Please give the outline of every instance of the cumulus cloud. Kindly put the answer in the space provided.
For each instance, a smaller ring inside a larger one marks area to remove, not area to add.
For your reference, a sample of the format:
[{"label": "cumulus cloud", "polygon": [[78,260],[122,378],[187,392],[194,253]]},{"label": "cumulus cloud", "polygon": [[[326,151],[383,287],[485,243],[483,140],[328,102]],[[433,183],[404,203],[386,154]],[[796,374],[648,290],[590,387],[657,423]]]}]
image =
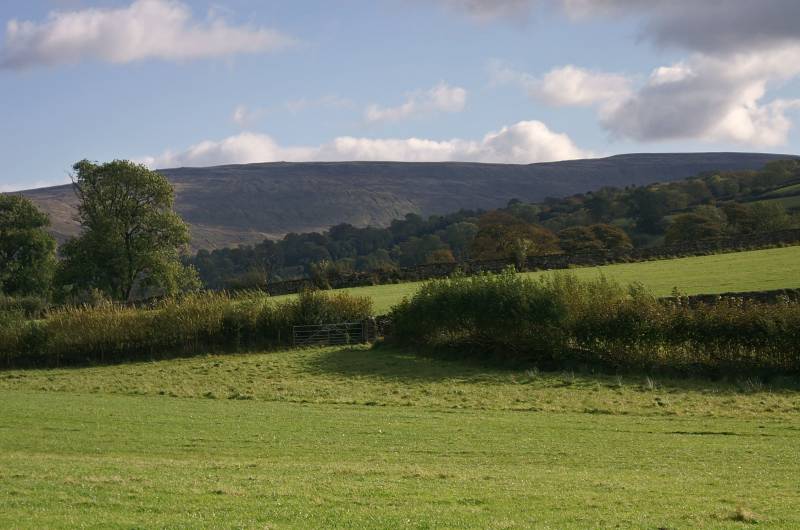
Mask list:
[{"label": "cumulus cloud", "polygon": [[396,121],[415,117],[424,116],[439,112],[453,113],[462,111],[466,104],[467,92],[464,88],[451,86],[444,82],[440,82],[429,90],[412,92],[408,94],[405,103],[395,107],[383,107],[375,104],[368,106],[365,112],[365,120],[370,123]]},{"label": "cumulus cloud", "polygon": [[492,75],[495,82],[514,82],[523,87],[531,97],[551,105],[595,106],[601,125],[615,136],[642,142],[687,139],[714,142],[729,142],[752,146],[769,147],[784,144],[792,125],[788,113],[800,107],[800,99],[768,99],[768,88],[800,75],[800,45],[765,51],[717,56],[698,53],[683,61],[657,68],[637,86],[636,80],[615,74],[590,71],[569,65],[555,69],[539,77],[495,66]]},{"label": "cumulus cloud", "polygon": [[437,0],[449,9],[460,11],[480,20],[502,19],[515,21],[535,9],[559,9],[574,18],[633,16],[642,19],[641,38],[653,41],[659,45],[679,46],[690,50],[711,53],[751,50],[755,47],[773,46],[800,40],[800,3],[796,0],[615,0]]},{"label": "cumulus cloud", "polygon": [[291,44],[292,39],[276,30],[246,26],[233,26],[212,13],[206,21],[195,21],[187,5],[177,0],[136,0],[127,7],[109,9],[97,8],[53,12],[42,22],[12,20],[7,23],[4,46],[0,55],[0,66],[7,68],[22,68],[44,65],[72,64],[88,58],[118,64],[150,59],[186,60],[273,51]]},{"label": "cumulus cloud", "polygon": [[615,106],[631,94],[631,80],[624,75],[594,71],[569,65],[551,70],[540,78],[494,62],[490,67],[492,80],[496,83],[510,83],[520,85],[531,97],[555,106],[588,106],[598,104],[609,108]]},{"label": "cumulus cloud", "polygon": [[800,3],[796,0],[707,0],[699,2],[695,0],[644,1],[638,0],[562,0],[565,10],[574,17],[613,16],[630,15],[644,17],[644,24],[640,36],[661,45],[679,46],[695,51],[710,53],[741,51],[786,44],[800,40]]},{"label": "cumulus cloud", "polygon": [[496,81],[517,83],[536,99],[552,105],[597,106],[600,123],[615,136],[643,142],[682,139],[716,142],[732,142],[750,146],[776,146],[785,143],[792,125],[789,112],[798,109],[798,99],[770,98],[770,90],[800,75],[800,3],[796,0],[734,0],[697,2],[693,0],[672,0],[668,2],[645,2],[637,0],[545,0],[525,2],[526,9],[547,3],[561,8],[572,18],[636,16],[642,21],[641,37],[658,45],[681,47],[690,51],[688,57],[674,64],[656,67],[649,76],[624,77],[617,74],[592,71],[569,65],[555,69],[540,77],[495,67],[493,77]]},{"label": "cumulus cloud", "polygon": [[699,54],[684,62],[656,69],[642,87],[601,118],[603,125],[617,135],[641,141],[652,141],[689,138],[711,141],[726,141],[755,146],[776,146],[785,143],[792,124],[786,112],[800,107],[800,100],[767,99],[767,88],[772,83],[779,83],[800,74],[800,46],[786,49],[735,55],[722,58]]},{"label": "cumulus cloud", "polygon": [[159,168],[183,166],[205,166],[227,164],[284,161],[342,161],[355,160],[378,161],[464,161],[510,163],[529,163],[581,158],[592,156],[589,152],[579,149],[566,134],[553,132],[540,121],[523,121],[486,134],[481,140],[454,139],[441,141],[417,138],[393,139],[381,139],[350,137],[339,137],[328,143],[314,147],[303,146],[287,147],[281,146],[270,137],[262,134],[244,133],[218,141],[205,141],[179,152],[167,151],[158,156],[141,160],[152,167]]}]

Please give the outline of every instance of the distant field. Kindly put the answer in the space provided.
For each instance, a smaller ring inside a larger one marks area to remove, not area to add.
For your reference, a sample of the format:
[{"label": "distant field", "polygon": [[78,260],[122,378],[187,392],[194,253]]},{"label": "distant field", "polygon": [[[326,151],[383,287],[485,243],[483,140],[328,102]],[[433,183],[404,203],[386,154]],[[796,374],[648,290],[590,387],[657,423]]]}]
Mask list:
[{"label": "distant field", "polygon": [[774,190],[761,196],[765,197],[776,197],[800,194],[800,183],[798,183]]},{"label": "distant field", "polygon": [[792,195],[792,196],[773,198],[757,202],[768,203],[776,203],[782,205],[785,209],[789,210],[800,209],[800,195]]},{"label": "distant field", "polygon": [[735,521],[737,507],[752,513],[760,528],[800,527],[797,448],[800,443],[800,396],[794,383],[679,381],[490,370],[475,365],[431,360],[385,348],[373,350],[320,349],[208,357],[92,368],[0,372],[0,527],[27,528],[491,528],[744,528],[752,525]]},{"label": "distant field", "polygon": [[[669,295],[675,287],[685,294],[695,294],[751,291],[790,288],[800,288],[800,246],[791,247],[636,263],[571,269],[581,279],[593,278],[601,274],[625,284],[639,281],[658,295]],[[344,290],[356,295],[371,297],[374,301],[376,313],[383,314],[404,297],[412,295],[421,284],[420,281],[398,284],[353,288]],[[538,272],[527,274],[534,277],[550,273]]]}]

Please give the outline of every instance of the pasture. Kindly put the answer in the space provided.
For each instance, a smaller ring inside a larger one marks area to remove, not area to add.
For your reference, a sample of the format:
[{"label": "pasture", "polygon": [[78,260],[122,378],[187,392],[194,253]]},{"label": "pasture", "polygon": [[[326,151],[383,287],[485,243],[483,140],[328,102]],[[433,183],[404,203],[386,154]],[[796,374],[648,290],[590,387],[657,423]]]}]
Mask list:
[{"label": "pasture", "polygon": [[[602,274],[623,284],[638,282],[642,283],[658,296],[668,296],[675,287],[683,294],[709,294],[794,288],[800,288],[800,246],[780,248],[632,263],[569,269],[581,279],[592,279]],[[372,297],[376,314],[387,313],[392,306],[418,289],[422,282],[405,283],[345,289],[349,294]],[[533,272],[525,274],[536,277],[550,272]]]},{"label": "pasture", "polygon": [[793,380],[706,381],[497,370],[469,363],[435,360],[384,347],[373,349],[315,349],[219,356],[75,369],[4,371],[0,376],[0,526],[39,528],[95,527],[292,528],[746,528],[786,528],[799,526],[796,447],[800,444],[800,395]]}]

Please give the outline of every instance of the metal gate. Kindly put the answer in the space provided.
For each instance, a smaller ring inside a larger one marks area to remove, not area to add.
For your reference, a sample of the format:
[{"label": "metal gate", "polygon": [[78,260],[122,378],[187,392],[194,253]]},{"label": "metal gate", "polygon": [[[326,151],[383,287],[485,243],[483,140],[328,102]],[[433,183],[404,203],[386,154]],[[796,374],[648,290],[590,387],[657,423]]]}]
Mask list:
[{"label": "metal gate", "polygon": [[315,325],[303,325],[293,326],[293,346],[309,346],[342,345],[361,344],[375,341],[377,337],[377,327],[372,319],[358,322],[350,322]]}]

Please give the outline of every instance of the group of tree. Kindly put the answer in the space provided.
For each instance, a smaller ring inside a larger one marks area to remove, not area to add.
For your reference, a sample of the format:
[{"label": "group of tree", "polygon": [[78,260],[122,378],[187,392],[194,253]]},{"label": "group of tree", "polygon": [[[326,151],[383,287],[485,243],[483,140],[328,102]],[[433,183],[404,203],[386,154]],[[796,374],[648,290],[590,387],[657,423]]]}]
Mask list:
[{"label": "group of tree", "polygon": [[188,228],[173,210],[174,191],[165,177],[127,160],[98,164],[84,160],[74,165],[73,185],[79,201],[78,214],[82,232],[58,248],[47,230],[48,218],[23,197],[11,194],[0,195],[0,295],[42,295],[64,300],[81,300],[94,293],[120,301],[172,293],[195,287],[201,282],[211,289],[261,287],[270,282],[318,274],[323,269],[327,277],[358,271],[387,270],[430,263],[501,259],[522,262],[530,256],[566,252],[622,251],[631,248],[773,231],[800,226],[797,213],[788,212],[779,199],[787,193],[800,195],[800,161],[771,162],[763,170],[704,174],[685,180],[639,187],[611,188],[533,203],[511,200],[506,207],[491,211],[467,210],[427,218],[411,213],[385,227],[357,227],[343,223],[321,233],[288,234],[280,240],[265,240],[260,244],[198,252],[194,257],[183,254],[189,240]]},{"label": "group of tree", "polygon": [[463,211],[424,218],[416,214],[409,214],[385,227],[356,227],[343,223],[320,233],[288,234],[281,240],[267,240],[257,245],[199,251],[189,262],[196,267],[203,282],[211,288],[261,287],[268,282],[313,275],[324,267],[328,276],[356,271],[385,270],[438,262],[503,259],[524,260],[527,256],[563,252],[573,253],[681,243],[700,239],[771,231],[798,226],[798,218],[789,214],[779,202],[758,200],[766,194],[800,181],[800,163],[790,160],[770,163],[760,171],[742,171],[704,174],[684,180],[639,187],[615,188],[611,187],[563,198],[550,198],[534,204],[512,199],[506,207],[490,211]]},{"label": "group of tree", "polygon": [[131,161],[114,161],[102,165],[83,160],[74,165],[73,186],[79,200],[77,218],[81,225],[80,234],[61,245],[56,258],[56,241],[47,231],[50,220],[27,199],[19,195],[9,194],[0,195],[0,293],[9,296],[27,296],[50,297],[65,301],[79,301],[98,296],[119,301],[126,301],[151,295],[171,294],[198,285],[197,273],[182,262],[180,254],[190,240],[187,227],[173,210],[174,192],[165,177]]}]

